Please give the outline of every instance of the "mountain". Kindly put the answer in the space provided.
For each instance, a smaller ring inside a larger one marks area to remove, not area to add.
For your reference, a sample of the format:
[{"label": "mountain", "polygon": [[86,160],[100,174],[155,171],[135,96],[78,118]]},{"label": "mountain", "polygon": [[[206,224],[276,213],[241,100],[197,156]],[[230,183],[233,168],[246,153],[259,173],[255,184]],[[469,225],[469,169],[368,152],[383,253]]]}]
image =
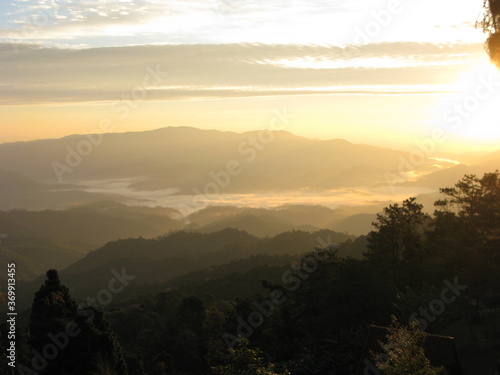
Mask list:
[{"label": "mountain", "polygon": [[19,173],[12,171],[7,171],[0,169],[0,210],[7,210],[19,208],[34,210],[39,210],[49,208],[60,208],[97,201],[101,201],[105,199],[119,199],[120,197],[114,194],[108,193],[90,193],[80,190],[80,188],[69,184],[47,184],[38,182]]},{"label": "mountain", "polygon": [[[170,127],[152,131],[69,136],[64,138],[0,144],[0,167],[6,171],[19,173],[37,182],[56,184],[109,180],[127,182],[136,191],[159,191],[172,188],[192,194],[194,187],[202,191],[206,184],[215,181],[224,186],[224,192],[248,192],[321,187],[325,189],[353,186],[368,186],[385,181],[384,171],[397,169],[400,157],[404,156],[405,152],[351,143],[341,139],[327,140],[307,139],[282,131],[237,133],[181,127]],[[229,171],[234,175],[226,181]]]},{"label": "mountain", "polygon": [[273,236],[286,231],[299,230],[313,232],[321,228],[357,235],[367,234],[372,228],[371,223],[375,220],[376,214],[382,210],[383,206],[379,205],[355,207],[349,206],[333,209],[317,205],[294,205],[290,204],[269,209],[246,207],[234,207],[220,206],[208,207],[192,214],[188,218],[191,224],[185,228],[203,232],[213,232],[229,227],[245,231],[258,237]]},{"label": "mountain", "polygon": [[348,233],[352,235],[365,235],[374,229],[372,223],[376,221],[376,214],[357,214],[332,222],[327,228],[335,228],[336,231]]},{"label": "mountain", "polygon": [[496,160],[496,161],[500,160],[500,149],[493,152],[472,152],[464,153],[460,155],[457,155],[456,160],[457,160],[464,164],[479,164],[487,162]]},{"label": "mountain", "polygon": [[122,238],[137,237],[141,236],[148,237],[154,237],[165,234],[172,230],[178,229],[184,225],[173,217],[180,215],[177,211],[165,208],[130,207],[113,202],[100,202],[65,210],[55,210],[33,211],[20,210],[0,211],[0,230],[11,236],[15,235],[55,240],[61,243],[72,245],[76,244],[83,245],[89,249],[104,245],[106,242]]},{"label": "mountain", "polygon": [[[91,214],[101,215],[113,218],[118,218],[131,219],[146,223],[150,222],[159,225],[165,226],[166,223],[171,224],[175,221],[180,221],[182,218],[180,212],[172,208],[164,207],[133,206],[123,204],[113,201],[99,201],[73,207],[66,210],[68,213]],[[159,219],[161,223],[157,223]],[[176,229],[177,227],[177,223],[175,223]]]},{"label": "mountain", "polygon": [[[364,234],[364,226],[353,217],[351,226],[347,226],[343,223],[359,211],[361,207],[344,207],[340,209],[331,209],[323,206],[287,205],[269,209],[245,207],[207,207],[189,216],[190,224],[186,224],[177,210],[160,207],[129,206],[112,201],[101,201],[81,205],[63,210],[52,210],[34,211],[20,210],[0,211],[0,259],[14,259],[22,271],[21,280],[33,280],[50,268],[61,269],[67,267],[81,259],[89,252],[98,248],[108,249],[114,246],[106,243],[122,239],[142,237],[128,240],[131,244],[137,242],[140,249],[148,248],[141,256],[145,257],[162,258],[162,253],[150,253],[151,249],[141,243],[158,244],[156,240],[145,240],[183,229],[189,233],[185,238],[180,234],[169,236],[168,244],[176,238],[178,243],[173,245],[174,249],[181,248],[182,252],[175,253],[177,258],[191,254],[194,249],[203,249],[210,245],[218,251],[220,246],[227,242],[230,237],[228,233],[245,233],[237,236],[232,244],[244,253],[227,253],[228,260],[240,256],[246,256],[255,251],[245,252],[259,237],[268,237],[268,244],[272,242],[274,237],[283,232],[293,232],[296,237],[302,232],[305,240],[297,240],[297,244],[304,244],[312,234],[322,228],[327,228],[352,234]],[[295,246],[285,248],[285,253],[293,253],[300,249]],[[114,257],[100,258],[100,262],[112,264]],[[119,256],[137,255],[124,253],[125,243],[119,241],[122,251]],[[271,245],[266,245],[272,255],[278,251]],[[369,212],[377,212],[377,207],[364,207]],[[336,239],[343,240],[350,237],[343,234]],[[234,232],[223,232],[227,228],[238,229]],[[97,253],[103,257],[107,250]],[[226,234],[218,238],[217,232]],[[84,263],[79,263],[79,267],[85,268]],[[222,252],[218,258],[224,261]],[[204,237],[211,232],[213,237]],[[281,246],[278,240],[276,248]],[[173,254],[171,250],[167,257]]]},{"label": "mountain", "polygon": [[437,171],[424,176],[414,181],[408,181],[400,184],[400,186],[414,186],[432,188],[438,189],[444,187],[453,187],[457,181],[461,180],[465,174],[474,174],[481,178],[485,172],[486,173],[493,172],[500,168],[500,151],[493,153],[481,156],[480,163],[471,165],[460,164],[446,169]]},{"label": "mountain", "polygon": [[202,227],[196,228],[197,231],[204,232],[216,232],[228,227],[246,231],[250,234],[260,237],[273,236],[286,231],[293,230],[302,230],[312,232],[319,230],[320,228],[311,225],[293,226],[287,224],[270,221],[251,215],[238,215],[230,218],[220,220]]},{"label": "mountain", "polygon": [[303,205],[287,204],[271,208],[238,207],[226,206],[211,206],[200,210],[192,214],[188,217],[190,222],[199,226],[206,226],[221,221],[230,223],[229,219],[242,216],[252,216],[268,222],[273,222],[276,224],[280,224],[284,223],[290,226],[301,226],[307,224],[324,229],[328,223],[335,218],[348,216],[350,211],[354,207],[344,207],[341,209],[332,209],[324,206],[316,205]]},{"label": "mountain", "polygon": [[[2,264],[16,263],[16,279],[19,281],[30,281],[35,279],[46,272],[50,268],[62,269],[82,258],[89,251],[84,247],[78,246],[74,244],[70,246],[62,244],[52,240],[15,235],[10,235],[2,238],[0,244],[0,260]],[[7,276],[5,273],[0,276],[0,281],[5,281]]]},{"label": "mountain", "polygon": [[51,268],[62,269],[74,263],[85,256],[90,251],[102,246],[109,241],[132,237],[156,237],[181,228],[185,224],[175,219],[179,214],[176,210],[165,208],[131,207],[112,202],[100,202],[81,206],[66,210],[55,210],[33,211],[20,210],[0,211],[0,258],[5,265],[9,262],[15,262],[19,272],[17,276],[18,280],[30,281],[35,279]]},{"label": "mountain", "polygon": [[[174,232],[165,237],[154,239],[135,238],[110,242],[98,249],[89,253],[84,257],[60,272],[75,295],[80,298],[95,296],[98,291],[105,287],[113,271],[125,271],[127,275],[135,276],[134,285],[161,283],[177,278],[192,272],[258,255],[273,256],[282,256],[286,255],[299,257],[303,254],[312,251],[318,246],[325,246],[328,242],[337,243],[354,239],[353,236],[326,230],[311,233],[300,231],[286,232],[270,238],[259,238],[238,230],[228,228],[218,232],[208,233],[186,232]],[[39,285],[40,279],[23,288],[23,295],[26,300]]]}]

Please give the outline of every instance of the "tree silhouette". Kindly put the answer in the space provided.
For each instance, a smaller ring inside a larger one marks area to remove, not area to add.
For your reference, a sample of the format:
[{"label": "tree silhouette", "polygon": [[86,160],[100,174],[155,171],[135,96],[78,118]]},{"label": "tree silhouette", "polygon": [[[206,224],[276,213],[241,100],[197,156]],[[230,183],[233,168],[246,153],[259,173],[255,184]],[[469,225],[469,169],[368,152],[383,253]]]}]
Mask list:
[{"label": "tree silhouette", "polygon": [[370,262],[381,269],[386,269],[389,275],[397,285],[407,282],[415,275],[413,268],[419,265],[423,261],[424,241],[424,228],[430,217],[422,211],[423,206],[415,201],[417,199],[412,197],[406,200],[400,205],[396,203],[385,208],[383,214],[377,214],[377,221],[373,223],[376,230],[371,232],[368,237],[368,250],[365,255]]},{"label": "tree silhouette", "polygon": [[[500,254],[498,250],[500,246],[500,173],[496,171],[491,173],[486,173],[480,178],[474,175],[465,175],[454,187],[439,189],[447,197],[434,203],[439,208],[435,213],[435,228],[432,239],[443,255],[448,254],[447,259],[455,264],[450,270],[455,274],[460,274],[469,286],[468,295],[475,295],[476,299],[490,299],[498,294],[498,289],[500,285]],[[494,305],[500,304],[497,300]]]},{"label": "tree silhouette", "polygon": [[463,219],[469,228],[480,236],[490,239],[500,237],[500,173],[496,171],[492,173],[486,173],[481,179],[474,175],[466,175],[451,188],[444,188],[440,189],[441,192],[449,197],[436,202],[435,205],[441,208],[445,211],[455,211],[459,217]]},{"label": "tree silhouette", "polygon": [[30,365],[39,373],[52,375],[71,374],[76,375],[107,374],[128,375],[126,362],[120,345],[104,316],[103,312],[93,307],[78,307],[69,294],[69,289],[62,285],[57,271],[52,269],[46,272],[47,279],[36,294],[33,302],[30,320],[31,345],[34,353],[34,358]]},{"label": "tree silhouette", "polygon": [[42,373],[52,374],[63,373],[67,370],[66,364],[69,358],[71,349],[67,347],[66,338],[61,339],[63,344],[59,347],[54,346],[54,341],[51,337],[59,337],[61,333],[65,334],[66,325],[71,322],[76,313],[77,308],[76,304],[69,294],[69,290],[60,283],[58,272],[53,269],[46,272],[47,279],[36,294],[32,305],[32,309],[30,319],[30,332],[32,349],[38,354],[35,363]]},{"label": "tree silhouette", "polygon": [[248,339],[240,338],[240,341],[235,348],[229,349],[229,353],[226,364],[212,367],[212,373],[216,375],[291,375],[287,370],[276,372],[276,366],[272,363],[268,363],[264,360],[262,350],[251,348]]},{"label": "tree silhouette", "polygon": [[500,68],[500,0],[484,0],[483,5],[484,12],[482,20],[480,22],[484,32],[488,34],[488,37],[485,46],[486,50],[488,53],[492,62]]},{"label": "tree silhouette", "polygon": [[181,304],[178,309],[178,318],[181,325],[186,328],[189,329],[199,336],[202,333],[203,325],[205,318],[205,312],[204,308],[203,303],[198,297],[192,296],[182,300]]},{"label": "tree silhouette", "polygon": [[388,328],[387,343],[380,343],[385,354],[375,354],[374,357],[378,369],[382,371],[386,375],[438,375],[443,374],[443,368],[432,367],[429,360],[426,356],[422,345],[425,339],[425,333],[419,330],[418,322],[414,321],[408,326],[404,326],[400,324],[394,316],[392,316],[392,325]]}]

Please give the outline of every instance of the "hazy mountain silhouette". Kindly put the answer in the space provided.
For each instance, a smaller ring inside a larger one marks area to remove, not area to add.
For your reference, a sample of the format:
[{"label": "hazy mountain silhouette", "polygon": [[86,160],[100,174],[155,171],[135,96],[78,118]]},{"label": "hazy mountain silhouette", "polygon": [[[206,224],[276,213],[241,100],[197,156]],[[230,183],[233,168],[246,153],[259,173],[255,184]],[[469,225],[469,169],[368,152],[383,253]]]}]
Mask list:
[{"label": "hazy mountain silhouette", "polygon": [[[89,249],[84,246],[79,246],[74,243],[70,245],[64,245],[53,240],[40,238],[15,235],[9,235],[0,241],[0,258],[2,264],[15,263],[17,266],[16,278],[20,281],[33,280],[43,274],[48,269],[55,267],[64,268],[70,265],[85,256]],[[7,277],[7,274],[0,275],[0,280],[5,281]]]},{"label": "hazy mountain silhouette", "polygon": [[3,232],[11,236],[15,235],[30,237],[51,239],[66,244],[83,246],[89,249],[93,247],[102,246],[107,242],[116,239],[142,236],[147,237],[155,237],[184,226],[179,221],[175,220],[170,216],[176,214],[175,210],[163,208],[131,207],[112,202],[101,202],[97,204],[88,205],[61,211],[52,210],[36,211],[14,210],[6,212],[0,210],[0,227]]},{"label": "hazy mountain silhouette", "polygon": [[[15,171],[39,182],[54,183],[60,182],[54,171],[53,163],[62,163],[73,171],[61,175],[65,181],[82,181],[106,179],[142,179],[132,186],[141,190],[154,190],[175,187],[184,191],[207,183],[208,173],[225,169],[228,160],[236,160],[246,172],[232,180],[226,191],[254,191],[258,189],[292,189],[302,187],[321,187],[328,188],[357,185],[371,185],[384,179],[381,172],[398,168],[398,156],[403,156],[404,152],[364,145],[353,144],[344,140],[317,140],[304,138],[282,131],[273,132],[271,141],[260,141],[259,132],[236,133],[181,127],[170,127],[152,131],[85,136],[75,135],[57,139],[10,143],[0,145],[0,167],[8,171]],[[91,144],[92,138],[96,145]]]},{"label": "hazy mountain silhouette", "polygon": [[466,174],[473,174],[480,176],[489,171],[500,168],[500,151],[498,151],[490,154],[484,155],[479,159],[477,164],[471,165],[460,164],[446,169],[437,171],[424,176],[415,181],[410,181],[399,184],[405,186],[414,186],[434,188],[445,186],[453,186],[460,178]]},{"label": "hazy mountain silhouette", "polygon": [[300,230],[312,232],[323,228],[356,235],[367,234],[371,229],[371,223],[375,218],[375,214],[383,209],[380,205],[356,207],[349,206],[333,209],[317,205],[286,205],[270,209],[243,207],[208,207],[189,216],[190,224],[188,228],[204,232],[211,232],[230,227],[245,231],[256,236],[272,236],[289,230]]},{"label": "hazy mountain silhouette", "polygon": [[89,193],[82,191],[77,187],[69,184],[47,185],[26,177],[19,173],[0,169],[0,210],[6,210],[20,208],[35,210],[50,208],[61,208],[70,206],[76,204],[80,204],[89,202],[100,201],[107,199],[119,199],[120,197],[114,194]]},{"label": "hazy mountain silhouette", "polygon": [[[0,211],[0,232],[8,236],[0,241],[0,259],[14,259],[22,271],[18,277],[23,280],[32,280],[41,275],[49,268],[64,268],[83,258],[87,253],[111,241],[130,238],[155,238],[166,234],[174,230],[185,229],[191,232],[219,232],[227,228],[237,229],[245,234],[237,241],[252,242],[255,237],[272,237],[284,232],[299,230],[307,232],[316,232],[322,227],[352,234],[365,234],[369,231],[353,217],[350,227],[342,222],[359,211],[361,207],[345,207],[335,210],[321,206],[288,205],[272,209],[262,209],[243,207],[208,207],[189,216],[191,223],[187,225],[181,218],[178,211],[170,208],[129,206],[111,201],[101,201],[78,206],[64,210],[54,210],[32,211],[22,210]],[[367,207],[366,210],[371,218],[378,211],[377,207]],[[185,238],[204,238],[198,233],[192,233]],[[204,247],[210,243],[203,243]]]},{"label": "hazy mountain silhouette", "polygon": [[[125,269],[129,275],[135,276],[134,285],[153,283],[162,283],[196,271],[257,255],[272,256],[290,255],[297,257],[330,241],[336,243],[355,238],[352,236],[327,230],[323,230],[312,233],[300,231],[285,232],[271,238],[259,238],[235,229],[227,228],[219,232],[205,233],[179,231],[157,239],[131,238],[107,243],[105,246],[91,252],[62,271],[61,274],[74,291],[76,296],[84,297],[94,295],[100,290],[112,271]],[[29,296],[39,285],[39,279],[23,288],[21,299]],[[253,268],[255,263],[250,263]]]},{"label": "hazy mountain silhouette", "polygon": [[193,229],[202,232],[216,232],[228,227],[243,230],[253,235],[260,237],[269,236],[273,236],[288,230],[300,230],[312,232],[321,229],[311,225],[292,226],[288,224],[270,221],[252,215],[244,214],[220,220],[202,227],[197,228],[193,227]]},{"label": "hazy mountain silhouette", "polygon": [[376,213],[365,213],[361,214],[357,214],[338,220],[333,221],[327,228],[335,228],[335,230],[341,232],[345,232],[354,235],[365,235],[369,233],[373,228],[372,224],[376,218]]},{"label": "hazy mountain silhouette", "polygon": [[[311,191],[318,192],[339,189],[355,189],[358,194],[368,189],[388,186],[388,173],[401,177],[402,160],[408,160],[408,152],[352,143],[340,139],[322,140],[300,137],[284,131],[235,133],[186,127],[169,127],[151,131],[68,136],[63,138],[0,144],[0,209],[24,208],[31,209],[62,208],[84,203],[106,200],[153,202],[168,197],[176,204],[176,195],[193,195],[204,193],[208,184],[219,186],[219,192],[237,194],[297,192]],[[450,163],[427,159],[414,171],[423,178],[400,185],[438,189],[451,184],[469,169],[459,166],[449,168]],[[499,152],[488,154],[463,156],[477,161],[482,167],[469,170],[479,174],[499,163]],[[234,176],[227,174],[228,162],[232,169]],[[429,174],[439,168],[446,168]]]},{"label": "hazy mountain silhouette", "polygon": [[299,205],[289,204],[270,209],[247,207],[213,206],[205,208],[190,215],[189,218],[190,222],[203,227],[214,223],[220,220],[224,220],[244,215],[250,215],[266,221],[271,221],[277,223],[285,223],[291,226],[300,226],[306,224],[326,229],[326,225],[332,220],[347,215],[346,211],[352,208],[332,209],[324,206],[316,205]]}]

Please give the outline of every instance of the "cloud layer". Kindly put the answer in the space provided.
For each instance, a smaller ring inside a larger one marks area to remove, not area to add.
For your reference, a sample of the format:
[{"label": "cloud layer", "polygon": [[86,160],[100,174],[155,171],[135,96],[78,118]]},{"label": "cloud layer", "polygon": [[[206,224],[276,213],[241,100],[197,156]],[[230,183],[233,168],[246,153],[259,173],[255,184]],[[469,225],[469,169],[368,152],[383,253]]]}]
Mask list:
[{"label": "cloud layer", "polygon": [[41,43],[45,45],[92,46],[111,46],[152,43],[172,44],[227,43],[249,42],[254,43],[304,44],[315,43],[327,44],[354,43],[358,32],[377,31],[370,38],[372,42],[393,41],[415,41],[438,42],[477,41],[481,31],[474,31],[474,23],[481,8],[481,3],[464,2],[458,6],[456,0],[421,0],[417,2],[410,0],[329,0],[256,0],[251,2],[244,0],[84,0],[12,0],[0,4],[0,40]]},{"label": "cloud layer", "polygon": [[45,103],[97,102],[117,100],[141,84],[149,69],[159,69],[166,78],[148,91],[147,100],[168,100],[194,98],[343,93],[422,93],[451,91],[458,74],[485,57],[481,44],[438,45],[423,43],[379,43],[345,48],[331,46],[297,45],[232,44],[228,45],[155,45],[82,49],[70,49],[50,48],[33,45],[6,44],[0,45],[0,61],[3,73],[0,79],[0,104],[7,105]]}]

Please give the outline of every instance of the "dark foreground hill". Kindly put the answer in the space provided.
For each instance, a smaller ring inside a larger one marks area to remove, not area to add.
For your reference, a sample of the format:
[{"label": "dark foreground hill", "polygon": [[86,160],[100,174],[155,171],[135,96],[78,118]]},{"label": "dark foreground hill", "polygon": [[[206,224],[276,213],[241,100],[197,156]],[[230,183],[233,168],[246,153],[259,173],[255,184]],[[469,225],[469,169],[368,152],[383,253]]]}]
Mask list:
[{"label": "dark foreground hill", "polygon": [[[154,238],[165,235],[173,231],[185,229],[191,232],[210,233],[219,232],[226,228],[234,228],[253,236],[241,238],[241,242],[257,240],[253,237],[273,237],[284,232],[298,230],[312,233],[324,228],[334,229],[338,227],[352,234],[362,234],[356,228],[364,229],[355,215],[350,221],[350,215],[357,213],[359,208],[347,207],[336,210],[320,206],[285,206],[272,209],[262,209],[238,207],[209,207],[190,216],[191,224],[186,224],[180,217],[179,212],[171,208],[129,206],[110,201],[103,201],[78,206],[64,210],[27,211],[23,210],[0,211],[0,259],[14,259],[19,267],[18,280],[29,281],[38,277],[50,268],[62,269],[82,258],[89,252],[105,245],[107,242],[130,238]],[[372,213],[365,216],[368,222],[374,218],[379,207],[366,207]],[[191,233],[185,240],[201,235]],[[208,245],[194,241],[196,246],[201,247]]]},{"label": "dark foreground hill", "polygon": [[[221,231],[206,234],[195,232],[175,232],[165,237],[154,239],[134,238],[110,242],[63,270],[61,274],[73,291],[75,296],[82,299],[95,297],[99,291],[107,288],[109,281],[116,272],[130,275],[133,279],[132,288],[145,284],[161,284],[192,272],[258,255],[269,256],[295,256],[298,260],[301,255],[318,247],[323,247],[330,243],[337,243],[354,239],[352,236],[327,230],[323,230],[312,233],[300,231],[286,232],[270,238],[259,238],[238,230],[228,228]],[[39,279],[25,287],[26,294],[30,297],[41,281]],[[254,267],[262,263],[254,264],[250,262],[249,267]]]}]

